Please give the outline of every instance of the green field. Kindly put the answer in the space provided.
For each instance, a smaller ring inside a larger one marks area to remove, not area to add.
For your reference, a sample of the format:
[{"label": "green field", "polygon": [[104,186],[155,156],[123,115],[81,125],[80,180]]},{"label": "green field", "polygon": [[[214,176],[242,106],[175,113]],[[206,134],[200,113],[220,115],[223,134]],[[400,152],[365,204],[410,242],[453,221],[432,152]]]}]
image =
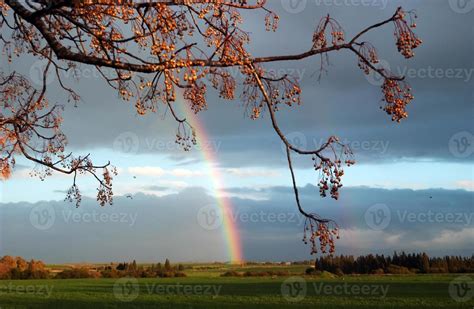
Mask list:
[{"label": "green field", "polygon": [[[89,308],[93,307],[104,308],[221,308],[225,307],[242,308],[283,308],[287,307],[314,308],[474,308],[474,299],[455,301],[450,294],[450,282],[459,275],[414,275],[354,276],[335,277],[330,274],[310,277],[301,275],[304,271],[305,266],[278,267],[278,270],[289,270],[293,275],[289,277],[220,277],[224,270],[229,270],[230,266],[196,266],[186,271],[188,277],[182,278],[116,279],[23,280],[0,280],[0,308]],[[268,270],[270,267],[231,267],[239,271],[252,270]]]}]

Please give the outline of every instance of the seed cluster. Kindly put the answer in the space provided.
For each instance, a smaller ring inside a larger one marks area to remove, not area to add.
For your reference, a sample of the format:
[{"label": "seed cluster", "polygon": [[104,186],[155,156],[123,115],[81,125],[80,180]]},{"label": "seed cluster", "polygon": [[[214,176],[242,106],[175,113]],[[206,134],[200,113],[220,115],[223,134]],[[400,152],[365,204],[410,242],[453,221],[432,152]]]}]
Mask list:
[{"label": "seed cluster", "polygon": [[407,13],[401,10],[400,10],[397,17],[394,22],[395,24],[395,37],[398,39],[396,44],[399,52],[406,58],[411,58],[415,56],[414,50],[422,44],[422,40],[417,37],[411,28],[416,28],[416,24],[413,20],[417,17],[415,13],[409,12],[408,14],[411,20],[410,26],[406,20],[405,20]]},{"label": "seed cluster", "polygon": [[339,234],[339,230],[337,226],[331,221],[318,218],[316,214],[310,214],[310,217],[306,218],[304,228],[303,242],[306,244],[310,243],[311,249],[311,254],[313,255],[318,253],[318,247],[322,254],[328,253],[332,255],[335,251],[335,240],[340,238]]},{"label": "seed cluster", "polygon": [[342,176],[344,175],[343,164],[349,167],[355,163],[351,149],[347,146],[339,142],[339,140],[335,137],[331,137],[327,143],[326,149],[334,156],[332,160],[326,157],[324,157],[313,155],[314,167],[316,171],[319,171],[319,179],[318,186],[321,197],[327,197],[327,191],[330,191],[331,197],[337,200],[339,197],[339,190],[342,186]]},{"label": "seed cluster", "polygon": [[363,57],[359,57],[358,65],[361,70],[367,75],[371,73],[371,69],[367,61],[372,64],[376,64],[380,63],[376,48],[371,44],[367,42],[365,42],[359,47],[359,52],[362,56]]},{"label": "seed cluster", "polygon": [[192,146],[196,145],[197,143],[196,133],[194,129],[188,123],[183,121],[179,123],[176,135],[175,143],[181,147],[185,151],[190,151]]},{"label": "seed cluster", "polygon": [[328,28],[330,29],[331,41],[333,46],[343,43],[345,39],[344,36],[344,32],[342,28],[339,23],[328,15],[326,18],[321,19],[313,35],[313,49],[319,49],[327,47],[328,39],[326,35]]},{"label": "seed cluster", "polygon": [[392,116],[392,121],[400,122],[403,119],[408,117],[408,113],[406,111],[406,107],[415,97],[412,95],[410,86],[405,82],[389,79],[385,79],[384,83],[382,86],[382,91],[384,95],[383,101],[385,102],[385,106],[381,108],[388,114]]}]

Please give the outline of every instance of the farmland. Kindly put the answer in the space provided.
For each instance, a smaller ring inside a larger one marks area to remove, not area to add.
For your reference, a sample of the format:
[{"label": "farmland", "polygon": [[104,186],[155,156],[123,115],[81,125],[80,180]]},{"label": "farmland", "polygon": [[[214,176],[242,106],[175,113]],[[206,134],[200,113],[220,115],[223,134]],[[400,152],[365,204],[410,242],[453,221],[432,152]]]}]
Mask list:
[{"label": "farmland", "polygon": [[[303,275],[307,266],[301,265],[279,266],[234,266],[223,264],[186,265],[186,277],[174,278],[128,278],[114,279],[110,278],[84,279],[0,280],[0,308],[49,308],[53,307],[84,308],[88,307],[111,308],[218,308],[226,307],[241,308],[309,307],[334,308],[473,308],[472,289],[467,297],[462,293],[457,296],[452,284],[464,278],[473,278],[472,275],[441,274],[413,275],[354,275],[338,276],[325,272],[312,276]],[[251,272],[280,271],[289,274],[285,276],[237,277],[223,277],[222,274],[229,271],[242,272]]]}]

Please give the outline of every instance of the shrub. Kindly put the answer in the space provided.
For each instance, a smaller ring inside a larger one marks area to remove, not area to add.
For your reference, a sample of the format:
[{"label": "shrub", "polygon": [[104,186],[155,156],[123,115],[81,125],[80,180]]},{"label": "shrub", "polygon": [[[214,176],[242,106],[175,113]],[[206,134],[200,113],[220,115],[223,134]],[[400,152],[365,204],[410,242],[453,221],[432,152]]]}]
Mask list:
[{"label": "shrub", "polygon": [[406,267],[390,264],[387,269],[387,272],[393,274],[409,274],[411,273],[409,269]]},{"label": "shrub", "polygon": [[92,278],[97,277],[91,273],[87,268],[74,268],[72,269],[67,269],[56,275],[56,278],[61,279],[77,279],[88,278]]},{"label": "shrub", "polygon": [[241,273],[234,271],[227,271],[224,273],[220,275],[223,277],[241,277],[242,275]]}]

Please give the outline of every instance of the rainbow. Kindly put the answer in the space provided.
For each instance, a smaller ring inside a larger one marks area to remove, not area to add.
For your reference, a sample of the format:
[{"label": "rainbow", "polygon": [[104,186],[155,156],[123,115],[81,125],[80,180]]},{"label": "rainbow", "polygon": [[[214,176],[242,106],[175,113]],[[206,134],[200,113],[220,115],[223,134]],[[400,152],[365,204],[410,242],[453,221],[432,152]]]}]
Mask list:
[{"label": "rainbow", "polygon": [[[206,164],[212,183],[212,192],[216,199],[217,204],[224,218],[222,224],[223,236],[227,246],[228,254],[231,263],[240,264],[243,262],[243,255],[238,227],[232,215],[233,213],[233,206],[229,198],[223,193],[224,183],[223,178],[219,171],[215,166],[218,161],[212,147],[200,147],[200,153]],[[183,103],[179,105],[187,120],[195,130],[197,140],[202,142],[211,141],[204,124],[187,105],[184,101]]]}]

